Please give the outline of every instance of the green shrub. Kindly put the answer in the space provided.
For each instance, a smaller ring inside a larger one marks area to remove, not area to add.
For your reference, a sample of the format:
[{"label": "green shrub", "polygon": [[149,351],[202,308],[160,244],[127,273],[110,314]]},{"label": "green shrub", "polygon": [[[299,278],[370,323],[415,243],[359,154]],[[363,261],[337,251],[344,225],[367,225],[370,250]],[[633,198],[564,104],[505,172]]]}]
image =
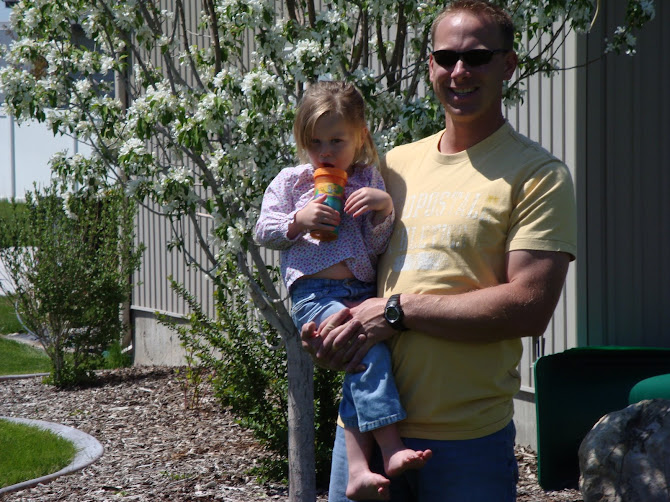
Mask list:
[{"label": "green shrub", "polygon": [[104,369],[114,369],[128,367],[132,366],[132,356],[128,353],[124,353],[120,341],[116,340],[102,353],[103,359],[103,365]]},{"label": "green shrub", "polygon": [[[21,217],[26,211],[26,204],[23,202],[19,202],[14,199],[10,200],[4,199],[0,199],[0,222],[4,222],[7,225],[14,226],[16,217]],[[0,248],[4,248],[11,245],[9,237],[0,231]]]},{"label": "green shrub", "polygon": [[[213,375],[212,382],[215,394],[223,407],[230,408],[242,426],[249,429],[270,454],[251,471],[262,479],[284,481],[288,479],[288,391],[286,353],[275,330],[263,319],[259,317],[251,301],[241,293],[234,294],[244,289],[234,285],[235,274],[227,274],[229,290],[222,287],[217,291],[215,299],[217,318],[212,320],[203,310],[198,300],[181,285],[171,280],[172,288],[187,301],[192,313],[187,318],[187,324],[178,324],[165,316],[158,316],[161,322],[176,331],[188,355],[189,368],[193,375],[193,368],[205,369]],[[342,375],[315,367],[315,449],[317,486],[326,487],[329,476],[331,453],[334,437]],[[193,382],[194,388],[200,382]]]},{"label": "green shrub", "polygon": [[104,364],[103,353],[120,340],[124,330],[120,315],[121,303],[128,301],[131,289],[129,276],[139,265],[140,250],[133,250],[133,207],[128,204],[120,191],[109,191],[102,197],[87,194],[69,195],[60,193],[56,187],[26,193],[26,211],[15,211],[10,219],[0,220],[0,233],[8,239],[9,247],[0,249],[0,255],[13,282],[14,294],[18,312],[26,328],[40,339],[53,364],[49,383],[62,387],[85,383],[94,378],[92,371]]}]

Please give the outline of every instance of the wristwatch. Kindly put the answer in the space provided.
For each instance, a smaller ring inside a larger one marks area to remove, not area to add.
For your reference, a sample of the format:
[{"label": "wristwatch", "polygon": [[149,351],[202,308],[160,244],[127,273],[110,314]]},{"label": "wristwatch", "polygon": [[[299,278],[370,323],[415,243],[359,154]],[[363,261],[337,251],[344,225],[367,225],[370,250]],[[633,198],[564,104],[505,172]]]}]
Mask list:
[{"label": "wristwatch", "polygon": [[388,299],[384,312],[384,318],[393,329],[400,331],[405,331],[408,329],[403,325],[404,313],[400,305],[400,294],[394,294]]}]

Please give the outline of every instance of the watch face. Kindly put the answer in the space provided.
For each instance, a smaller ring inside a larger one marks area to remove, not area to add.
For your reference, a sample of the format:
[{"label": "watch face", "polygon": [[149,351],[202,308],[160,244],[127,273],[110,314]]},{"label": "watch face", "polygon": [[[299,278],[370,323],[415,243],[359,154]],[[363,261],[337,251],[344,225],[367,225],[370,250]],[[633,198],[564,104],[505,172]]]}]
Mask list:
[{"label": "watch face", "polygon": [[386,311],[386,317],[388,321],[392,323],[393,322],[397,321],[400,317],[400,315],[397,309],[395,308],[388,308]]}]

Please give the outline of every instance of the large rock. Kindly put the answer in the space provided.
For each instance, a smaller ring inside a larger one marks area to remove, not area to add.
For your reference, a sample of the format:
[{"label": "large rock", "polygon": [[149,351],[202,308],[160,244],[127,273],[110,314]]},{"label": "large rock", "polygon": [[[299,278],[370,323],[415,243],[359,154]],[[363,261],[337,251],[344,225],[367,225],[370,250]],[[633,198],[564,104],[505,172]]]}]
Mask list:
[{"label": "large rock", "polygon": [[622,410],[603,416],[584,439],[579,448],[579,461],[581,474],[579,483],[584,502],[670,502],[670,400],[653,399],[635,403]]}]

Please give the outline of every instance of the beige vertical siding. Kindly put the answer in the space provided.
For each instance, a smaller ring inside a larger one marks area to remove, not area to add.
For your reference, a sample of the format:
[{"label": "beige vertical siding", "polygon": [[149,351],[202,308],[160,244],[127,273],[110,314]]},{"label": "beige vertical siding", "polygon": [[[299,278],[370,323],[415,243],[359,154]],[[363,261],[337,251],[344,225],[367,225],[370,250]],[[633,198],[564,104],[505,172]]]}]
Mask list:
[{"label": "beige vertical siding", "polygon": [[[566,163],[574,179],[576,179],[577,156],[576,145],[572,136],[575,129],[577,85],[577,70],[569,70],[556,73],[550,76],[536,75],[526,79],[523,87],[526,91],[523,103],[507,109],[507,119],[521,133],[540,144],[557,157]],[[575,278],[576,266],[573,262],[562,294],[553,317],[544,335],[538,339],[523,339],[524,354],[519,368],[522,380],[522,389],[532,391],[534,387],[533,378],[533,364],[537,358],[543,355],[559,352],[576,345],[576,283]],[[577,55],[576,38],[571,34],[555,54],[562,68],[569,68],[575,66]]]},{"label": "beige vertical siding", "polygon": [[[188,259],[181,253],[175,250],[168,252],[168,244],[174,235],[170,223],[161,213],[161,208],[149,202],[145,207],[140,207],[137,218],[137,242],[146,245],[141,267],[134,279],[133,299],[131,309],[136,311],[153,312],[157,311],[178,317],[188,313],[187,304],[170,288],[169,279],[170,275],[178,282],[184,284],[188,291],[196,295],[207,313],[214,315],[213,290],[212,281],[194,266],[189,266]],[[198,27],[201,1],[189,0],[183,3],[190,36],[189,43],[203,47],[208,43],[208,38]],[[183,221],[184,227],[185,247],[201,262],[205,261],[204,255],[199,249],[194,229],[188,221]],[[177,2],[173,0],[161,0],[161,7],[173,12]],[[162,66],[160,56],[155,52],[146,56],[157,67]],[[181,72],[184,78],[193,85],[194,79],[183,65]],[[209,229],[209,222],[201,218],[205,234]]]}]

